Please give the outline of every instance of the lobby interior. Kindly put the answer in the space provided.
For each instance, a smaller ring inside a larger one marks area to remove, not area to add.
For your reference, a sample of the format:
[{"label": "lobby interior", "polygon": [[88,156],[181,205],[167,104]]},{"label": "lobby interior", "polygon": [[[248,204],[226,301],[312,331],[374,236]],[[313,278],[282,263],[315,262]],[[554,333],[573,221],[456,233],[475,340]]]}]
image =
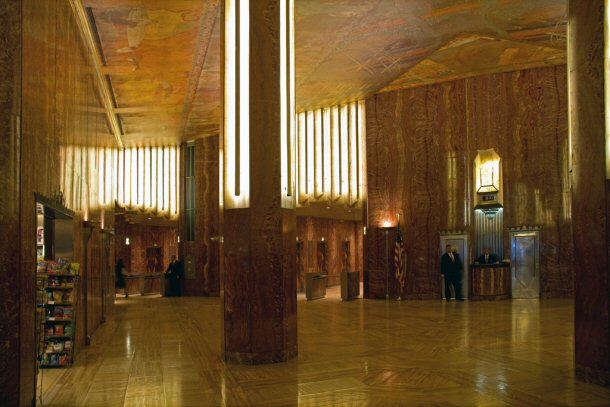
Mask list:
[{"label": "lobby interior", "polygon": [[[0,3],[0,113],[0,171],[0,268],[2,293],[0,403],[7,406],[343,405],[610,405],[609,227],[610,148],[606,94],[608,12],[602,1],[562,0],[473,1],[469,0],[375,1],[309,0],[15,0]],[[62,228],[50,221],[39,236],[41,214],[69,218],[70,260],[80,265],[75,284],[70,367],[40,368],[41,344],[38,293],[41,265],[58,257],[60,243],[47,243]],[[518,231],[536,235],[536,299],[518,299],[512,282]],[[466,302],[443,301],[440,257],[446,242],[461,242]],[[500,203],[480,212],[483,171],[479,160],[492,149],[500,159],[492,181]],[[488,281],[471,266],[487,245],[509,264]],[[166,297],[165,270],[172,254],[185,263],[181,297]],[[115,263],[125,261],[129,298],[117,297]],[[328,291],[325,298],[308,300],[311,281]],[[357,293],[348,301],[342,289],[350,277]],[[395,247],[401,235],[404,252],[396,272]],[[485,297],[483,290],[501,290],[501,295]]]}]

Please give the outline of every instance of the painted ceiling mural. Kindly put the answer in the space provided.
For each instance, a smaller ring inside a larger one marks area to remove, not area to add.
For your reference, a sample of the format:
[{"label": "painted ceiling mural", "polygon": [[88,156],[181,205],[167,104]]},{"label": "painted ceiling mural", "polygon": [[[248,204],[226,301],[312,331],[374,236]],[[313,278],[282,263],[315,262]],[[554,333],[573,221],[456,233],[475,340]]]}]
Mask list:
[{"label": "painted ceiling mural", "polygon": [[[374,93],[489,73],[566,63],[566,0],[296,0],[295,25],[297,109],[302,110],[342,102]],[[220,41],[219,0],[84,0],[97,31],[107,76],[113,92],[125,135],[125,144],[161,144],[218,134],[220,119]]]}]

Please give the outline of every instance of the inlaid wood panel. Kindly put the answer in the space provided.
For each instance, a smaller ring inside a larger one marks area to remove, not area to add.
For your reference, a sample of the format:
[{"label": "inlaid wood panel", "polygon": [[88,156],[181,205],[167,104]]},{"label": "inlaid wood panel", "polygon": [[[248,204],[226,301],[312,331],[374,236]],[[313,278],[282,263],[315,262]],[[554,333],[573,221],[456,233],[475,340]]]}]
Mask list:
[{"label": "inlaid wood panel", "polygon": [[[22,272],[20,257],[20,240],[19,231],[20,209],[20,181],[19,174],[21,165],[19,151],[20,140],[19,127],[21,91],[21,67],[22,1],[0,2],[0,115],[3,119],[0,123],[0,177],[0,250],[0,294],[5,315],[0,320],[0,334],[3,338],[3,345],[0,349],[0,404],[11,405],[24,405],[32,399],[34,390],[33,373],[33,365],[27,366],[24,377],[20,376],[21,352],[30,352],[34,343],[20,335],[19,329],[22,319],[21,309],[34,310],[21,303],[21,289],[23,276],[32,274]],[[25,387],[20,390],[21,383]]]},{"label": "inlaid wood panel", "polygon": [[577,380],[574,375],[573,340],[573,302],[567,299],[448,303],[437,301],[341,301],[338,287],[331,287],[325,299],[306,301],[303,294],[298,295],[299,357],[283,363],[253,366],[236,365],[222,361],[221,299],[196,297],[166,298],[135,297],[119,301],[115,315],[98,332],[91,347],[81,354],[72,368],[64,370],[53,386],[41,395],[45,406],[201,406],[406,406],[419,405],[442,406],[605,406],[610,404],[610,390]]},{"label": "inlaid wood panel", "polygon": [[608,254],[609,240],[608,218],[610,213],[610,182],[607,175],[607,156],[605,135],[608,117],[604,113],[604,54],[604,24],[606,11],[601,3],[569,1],[570,21],[575,23],[571,27],[568,42],[571,48],[570,77],[570,117],[573,161],[572,165],[572,194],[573,202],[572,211],[575,263],[575,359],[577,376],[583,379],[610,386],[610,355]]},{"label": "inlaid wood panel", "polygon": [[[570,211],[567,122],[567,84],[565,66],[560,66],[475,77],[463,80],[375,95],[367,100],[367,146],[368,226],[365,241],[365,294],[372,298],[386,296],[385,241],[382,230],[374,230],[386,223],[396,226],[396,214],[400,213],[407,258],[406,296],[421,298],[438,298],[440,265],[439,238],[441,230],[470,230],[470,240],[474,241],[472,190],[473,176],[472,164],[478,149],[494,148],[502,158],[504,182],[504,226],[541,225],[541,254],[542,296],[547,297],[568,297],[573,292],[571,263],[573,258]],[[397,296],[396,286],[390,277],[390,296]],[[467,253],[463,261],[471,262],[477,253]],[[390,247],[391,252],[395,241],[395,233],[391,230]],[[505,253],[510,253],[507,235],[504,236]],[[393,252],[387,255],[393,266]]]}]

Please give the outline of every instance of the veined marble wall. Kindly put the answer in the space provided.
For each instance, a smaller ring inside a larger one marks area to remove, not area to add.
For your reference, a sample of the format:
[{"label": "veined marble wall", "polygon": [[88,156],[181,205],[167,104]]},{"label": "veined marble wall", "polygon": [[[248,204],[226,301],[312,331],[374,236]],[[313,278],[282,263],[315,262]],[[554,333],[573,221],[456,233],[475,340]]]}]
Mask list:
[{"label": "veined marble wall", "polygon": [[362,222],[322,218],[306,217],[297,217],[297,282],[298,292],[305,292],[305,272],[327,272],[327,286],[340,285],[340,272],[345,271],[358,271],[362,274]]},{"label": "veined marble wall", "polygon": [[[469,230],[470,240],[474,242],[472,190],[473,162],[478,150],[494,148],[502,158],[504,195],[504,226],[542,225],[540,266],[542,297],[570,297],[573,293],[573,255],[571,209],[568,160],[567,83],[565,65],[490,75],[374,95],[367,100],[367,144],[368,220],[364,246],[365,260],[365,293],[370,298],[385,298],[386,282],[384,233],[379,229],[386,220],[396,225],[396,213],[400,213],[407,256],[406,296],[414,298],[441,298],[439,232],[449,230]],[[390,232],[389,265],[393,269],[394,232]],[[390,296],[398,296],[397,285],[390,280]],[[505,231],[505,254],[510,253],[508,235]],[[464,261],[472,261],[477,253],[467,253]]]},{"label": "veined marble wall", "polygon": [[[0,111],[6,119],[0,127],[0,150],[7,159],[2,160],[3,177],[1,194],[7,202],[2,201],[2,229],[14,231],[8,243],[1,248],[10,251],[0,255],[1,269],[12,277],[2,279],[4,289],[9,289],[12,294],[5,296],[3,301],[9,315],[2,332],[10,333],[2,354],[3,365],[0,381],[2,385],[2,404],[29,406],[34,398],[35,382],[35,359],[34,328],[35,322],[36,218],[35,192],[50,197],[60,191],[61,170],[59,146],[109,145],[114,142],[108,132],[96,92],[91,66],[69,3],[56,1],[21,0],[0,3],[0,29],[2,41],[0,48],[0,95]],[[93,202],[97,193],[96,187],[86,181],[91,178],[90,167],[73,165],[64,167],[80,186],[79,193],[85,196],[80,202]],[[84,250],[82,219],[100,217],[86,208],[77,213],[75,220],[74,260],[83,264]],[[100,287],[102,268],[99,254],[91,255],[92,263],[87,275],[95,293],[103,293]],[[81,301],[78,307],[79,323],[75,345],[77,352],[84,342],[83,318],[86,301]],[[99,325],[102,307],[91,303],[89,317]],[[92,294],[93,302],[102,303],[99,294]],[[112,216],[107,216],[106,227],[112,227]],[[81,299],[84,288],[81,283]]]}]

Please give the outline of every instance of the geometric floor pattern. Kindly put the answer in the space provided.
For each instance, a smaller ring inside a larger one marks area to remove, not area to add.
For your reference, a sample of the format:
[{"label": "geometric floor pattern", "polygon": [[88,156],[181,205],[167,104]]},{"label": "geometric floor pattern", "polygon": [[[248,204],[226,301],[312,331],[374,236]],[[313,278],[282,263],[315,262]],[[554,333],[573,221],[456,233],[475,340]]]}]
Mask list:
[{"label": "geometric floor pattern", "polygon": [[299,356],[291,361],[270,365],[246,366],[224,363],[221,354],[220,299],[195,297],[169,298],[132,297],[117,300],[112,316],[94,335],[92,344],[80,353],[71,369],[46,370],[41,403],[48,406],[381,406],[610,406],[610,389],[582,382],[574,377],[573,300],[525,300],[445,302],[413,300],[404,301],[362,300],[341,302],[338,287],[332,287],[324,299],[308,301],[299,293],[298,310]]}]

